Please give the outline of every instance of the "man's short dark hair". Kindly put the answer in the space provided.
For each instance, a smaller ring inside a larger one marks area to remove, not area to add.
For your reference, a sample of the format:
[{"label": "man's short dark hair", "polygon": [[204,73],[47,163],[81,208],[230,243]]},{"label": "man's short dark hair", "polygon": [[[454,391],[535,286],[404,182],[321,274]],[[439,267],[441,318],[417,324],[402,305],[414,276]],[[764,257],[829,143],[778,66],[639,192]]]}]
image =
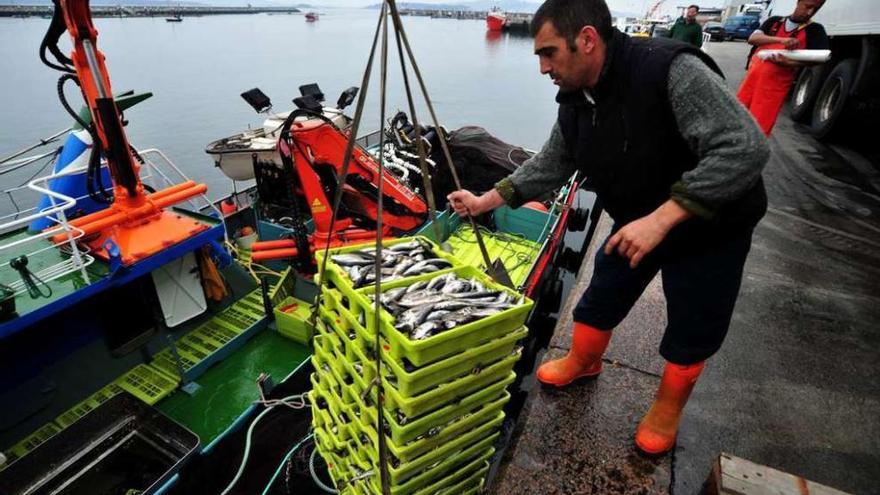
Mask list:
[{"label": "man's short dark hair", "polygon": [[697,10],[695,11],[699,12],[700,11],[700,7],[697,5],[693,4],[688,6],[688,10],[692,8]]},{"label": "man's short dark hair", "polygon": [[546,22],[551,22],[558,33],[565,38],[570,49],[574,51],[576,46],[575,39],[583,27],[589,25],[595,28],[603,40],[607,41],[611,39],[613,32],[610,12],[605,0],[546,0],[538,9],[531,22],[530,29],[532,36],[536,35]]}]

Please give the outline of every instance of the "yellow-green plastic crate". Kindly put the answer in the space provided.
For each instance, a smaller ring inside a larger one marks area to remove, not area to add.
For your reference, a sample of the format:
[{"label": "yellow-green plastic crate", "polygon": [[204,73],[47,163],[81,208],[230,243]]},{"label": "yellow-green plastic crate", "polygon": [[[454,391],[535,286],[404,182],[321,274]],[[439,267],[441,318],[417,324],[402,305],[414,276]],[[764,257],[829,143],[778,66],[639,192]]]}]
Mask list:
[{"label": "yellow-green plastic crate", "polygon": [[[326,280],[330,282],[340,290],[347,293],[355,290],[348,274],[338,265],[331,260],[333,256],[361,250],[376,245],[375,240],[329,250],[330,259],[326,262]],[[386,248],[399,244],[407,243],[417,239],[429,246],[434,255],[451,263],[453,268],[463,266],[461,262],[434,242],[426,237],[420,236],[414,236],[385,240],[381,244]],[[316,263],[320,271],[324,258],[324,250],[317,250],[315,254]],[[324,273],[319,272],[316,276],[316,281],[324,281]],[[395,279],[397,281],[412,279],[418,276]],[[359,289],[369,288],[375,286],[372,284]]]},{"label": "yellow-green plastic crate", "polygon": [[5,454],[7,458],[7,462],[6,467],[14,461],[21,458],[56,434],[63,429],[53,423],[48,423],[43,426],[17,443],[7,450]]},{"label": "yellow-green plastic crate", "polygon": [[401,396],[414,396],[443,384],[470,374],[475,374],[510,355],[514,351],[517,342],[528,336],[528,330],[525,326],[520,328],[506,335],[469,349],[459,354],[416,369],[408,373],[401,362],[395,359],[388,354],[382,353],[383,365],[389,370],[396,380],[395,388],[400,392]]},{"label": "yellow-green plastic crate", "polygon": [[[468,487],[480,485],[483,481],[488,473],[490,465],[487,459],[494,455],[494,449],[490,449],[479,456],[474,461],[452,473],[452,474],[440,480],[425,488],[414,492],[414,495],[434,495],[441,494],[456,495],[463,492]],[[392,495],[405,495],[399,492]]]},{"label": "yellow-green plastic crate", "polygon": [[115,382],[118,386],[149,405],[153,405],[171,393],[177,388],[179,381],[175,378],[169,376],[154,367],[143,364],[140,364],[120,377]]},{"label": "yellow-green plastic crate", "polygon": [[[464,432],[435,448],[416,456],[408,457],[400,457],[401,451],[395,444],[388,444],[389,452],[399,463],[396,469],[400,476],[409,477],[411,473],[417,473],[429,468],[448,456],[453,455],[466,446],[499,430],[505,416],[503,412],[497,412],[492,418]],[[356,437],[356,443],[363,442],[363,435],[367,436],[367,451],[373,455],[372,460],[377,459],[378,454],[377,439],[374,429],[355,422],[355,434],[359,428],[361,436]]]},{"label": "yellow-green plastic crate", "polygon": [[[438,425],[436,435],[424,437],[405,444],[398,444],[386,436],[386,444],[394,457],[403,462],[412,461],[471,431],[480,428],[485,424],[496,420],[499,415],[504,416],[503,405],[499,407],[484,407],[475,413],[463,417],[449,425]],[[351,422],[351,435],[365,434],[374,446],[378,446],[378,437],[376,433],[376,424],[354,415]]]},{"label": "yellow-green plastic crate", "polygon": [[[292,297],[287,297],[279,305],[274,308],[274,313],[277,330],[280,334],[297,342],[307,345],[314,335],[314,329],[310,322],[311,314],[309,303]],[[286,308],[294,308],[287,312]]]},{"label": "yellow-green plastic crate", "polygon": [[[405,423],[401,424],[396,414],[386,408],[383,411],[392,440],[399,445],[403,445],[429,433],[440,425],[446,425],[455,420],[464,416],[470,412],[502,400],[502,408],[509,400],[510,396],[506,391],[506,387],[512,383],[517,376],[512,371],[504,379],[489,385],[480,390],[442,408],[418,418],[407,418]],[[370,397],[363,399],[358,395],[352,395],[359,408],[361,419],[365,418],[375,425],[378,417],[374,399]]]},{"label": "yellow-green plastic crate", "polygon": [[114,396],[124,391],[115,383],[110,383],[87,398],[74,406],[56,418],[54,422],[64,429],[72,424]]},{"label": "yellow-green plastic crate", "polygon": [[[416,366],[422,366],[457,354],[472,347],[502,336],[522,326],[526,320],[534,304],[530,299],[523,298],[522,304],[499,313],[437,334],[422,340],[414,341],[394,327],[394,317],[382,308],[380,315],[380,327],[382,335],[388,339],[390,345],[388,350],[395,359],[407,359]],[[382,286],[383,292],[398,287],[405,287],[422,280],[430,280],[445,273],[454,273],[462,278],[469,279],[474,278],[491,290],[505,291],[517,301],[521,295],[492,281],[487,275],[473,267],[463,267],[425,275],[405,280],[390,282]],[[345,301],[341,301],[338,310],[348,310],[355,321],[364,320],[367,336],[375,335],[374,304],[368,298],[369,290],[358,290],[351,295],[346,306]]]},{"label": "yellow-green plastic crate", "polygon": [[[440,479],[457,468],[470,462],[478,455],[494,445],[500,435],[498,428],[503,417],[497,422],[488,423],[482,428],[474,430],[426,456],[408,463],[400,463],[396,468],[392,465],[388,466],[389,479],[392,484],[399,485],[405,484],[408,480],[423,474],[422,483],[429,484],[432,480]],[[378,469],[378,455],[373,446],[360,443],[359,446],[367,452],[374,469]]]},{"label": "yellow-green plastic crate", "polygon": [[508,357],[482,370],[479,374],[466,376],[430,390],[417,396],[405,397],[398,392],[383,379],[383,385],[385,393],[385,407],[391,410],[399,409],[402,413],[409,417],[415,417],[440,408],[450,403],[458,400],[492,383],[502,379],[509,374],[520,357],[521,352],[517,350]]}]

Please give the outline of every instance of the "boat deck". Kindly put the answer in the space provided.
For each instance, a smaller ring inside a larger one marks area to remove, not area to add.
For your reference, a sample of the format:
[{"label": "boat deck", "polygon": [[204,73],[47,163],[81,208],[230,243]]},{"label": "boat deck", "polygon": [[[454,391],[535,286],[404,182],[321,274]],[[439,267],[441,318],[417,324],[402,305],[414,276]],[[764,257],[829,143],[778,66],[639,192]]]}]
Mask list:
[{"label": "boat deck", "polygon": [[[65,297],[88,285],[78,270],[46,283],[52,291],[51,296],[33,298],[29,297],[26,292],[16,295],[16,311],[21,316],[48,305]],[[71,261],[72,256],[68,253],[64,253],[58,249],[48,249],[33,256],[29,256],[27,269],[33,273],[37,273],[52,266]],[[0,283],[8,286],[21,280],[19,273],[7,265],[9,260],[15,257],[18,253],[3,252],[3,257],[0,261],[5,264],[0,270]],[[109,274],[109,268],[107,263],[97,260],[86,268],[92,283],[103,278]],[[32,237],[26,230],[22,230],[0,235],[0,246]],[[34,250],[53,246],[49,240],[34,241],[40,245],[29,248]],[[38,287],[45,291],[44,285],[38,283]]]},{"label": "boat deck", "polygon": [[204,446],[210,443],[233,423],[249,405],[260,398],[254,381],[262,373],[270,374],[276,383],[286,377],[311,355],[310,349],[267,329],[260,332],[229,357],[215,365],[197,379],[198,390],[191,395],[179,389],[158,404],[157,408],[197,434]]}]

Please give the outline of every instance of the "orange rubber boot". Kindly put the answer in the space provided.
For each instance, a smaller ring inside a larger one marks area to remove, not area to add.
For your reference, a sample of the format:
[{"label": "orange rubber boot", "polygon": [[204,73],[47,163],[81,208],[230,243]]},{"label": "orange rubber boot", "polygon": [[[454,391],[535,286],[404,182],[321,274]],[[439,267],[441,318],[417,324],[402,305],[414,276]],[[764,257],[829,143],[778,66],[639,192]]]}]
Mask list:
[{"label": "orange rubber boot", "polygon": [[674,444],[683,409],[695,384],[705,365],[705,361],[690,365],[679,365],[667,362],[654,403],[638,427],[635,438],[636,447],[644,453],[650,455],[660,455],[670,450]]},{"label": "orange rubber boot", "polygon": [[600,330],[585,324],[574,322],[572,347],[566,357],[544,363],[539,368],[537,372],[537,378],[541,383],[558,387],[566,386],[578,378],[598,376],[602,369],[601,359],[609,343],[612,332]]}]

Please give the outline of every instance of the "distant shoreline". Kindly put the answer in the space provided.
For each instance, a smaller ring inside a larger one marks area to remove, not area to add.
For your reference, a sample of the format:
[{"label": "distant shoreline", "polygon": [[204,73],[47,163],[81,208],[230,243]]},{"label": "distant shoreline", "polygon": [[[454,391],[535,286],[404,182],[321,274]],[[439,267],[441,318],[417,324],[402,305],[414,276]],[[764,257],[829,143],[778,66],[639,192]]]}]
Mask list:
[{"label": "distant shoreline", "polygon": [[[129,6],[93,6],[91,7],[92,17],[146,17],[191,16],[243,14],[280,13],[285,14],[302,13],[300,9],[292,7],[226,7],[204,6],[145,6],[141,5]],[[0,5],[0,17],[51,17],[55,7],[51,5]]]}]

